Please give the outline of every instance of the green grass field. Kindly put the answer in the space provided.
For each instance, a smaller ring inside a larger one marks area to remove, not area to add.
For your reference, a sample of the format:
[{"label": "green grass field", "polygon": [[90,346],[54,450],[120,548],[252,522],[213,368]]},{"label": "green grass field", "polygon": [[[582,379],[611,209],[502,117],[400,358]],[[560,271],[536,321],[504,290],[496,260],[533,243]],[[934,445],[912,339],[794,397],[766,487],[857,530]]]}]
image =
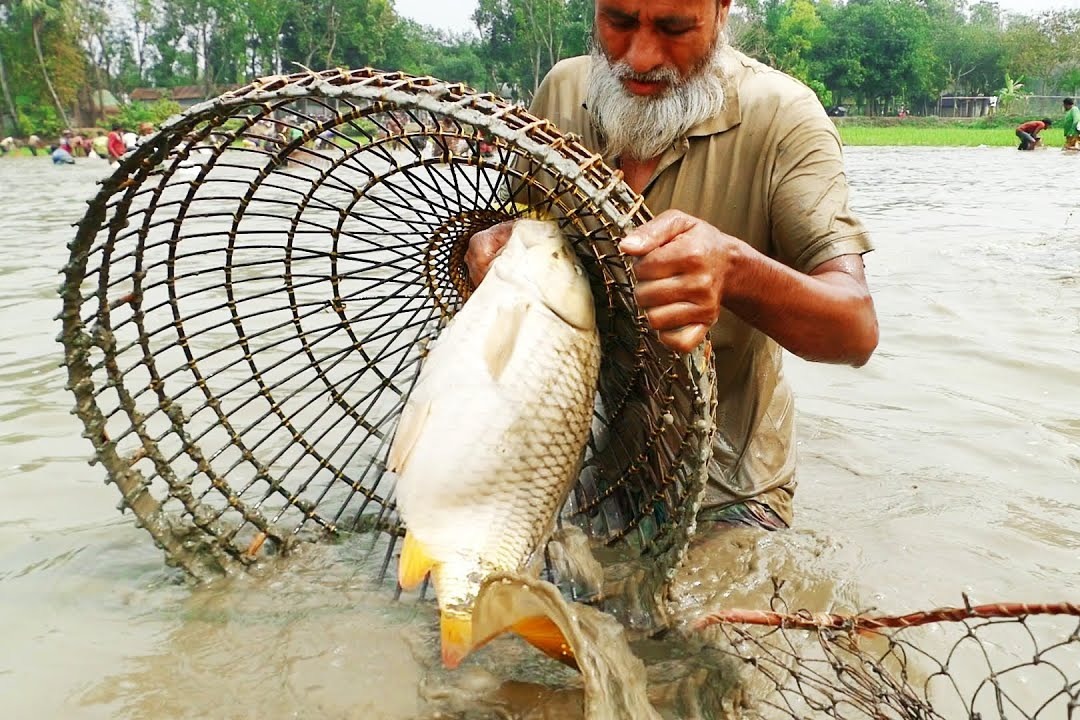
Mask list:
[{"label": "green grass field", "polygon": [[[1015,147],[1019,142],[1015,135],[1015,128],[1022,123],[1035,117],[1008,115],[999,115],[991,117],[961,119],[916,116],[903,119],[892,117],[871,117],[855,116],[835,119],[838,129],[845,144],[851,146],[922,146],[945,147]],[[1043,133],[1043,144],[1048,147],[1061,147],[1064,142],[1062,129],[1058,125]],[[1058,116],[1051,116],[1052,120],[1059,121]]]},{"label": "green grass field", "polygon": [[[1015,147],[1019,142],[1012,127],[929,126],[902,126],[880,127],[848,126],[840,125],[839,130],[844,143],[850,146],[913,146],[968,147],[986,146]],[[1064,143],[1061,129],[1051,128],[1042,135],[1044,145],[1048,147],[1061,147]]]}]

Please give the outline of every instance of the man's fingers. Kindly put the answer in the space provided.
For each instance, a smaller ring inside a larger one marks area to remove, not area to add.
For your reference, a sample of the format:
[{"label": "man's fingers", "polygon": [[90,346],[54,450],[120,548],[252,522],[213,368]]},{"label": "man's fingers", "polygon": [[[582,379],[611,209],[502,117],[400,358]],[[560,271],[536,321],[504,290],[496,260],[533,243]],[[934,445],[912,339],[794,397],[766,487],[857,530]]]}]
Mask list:
[{"label": "man's fingers", "polygon": [[474,234],[470,240],[464,259],[469,273],[469,279],[473,287],[477,287],[486,275],[491,263],[508,241],[513,229],[513,221],[508,221],[496,225]]},{"label": "man's fingers", "polygon": [[626,254],[634,256],[644,255],[664,245],[690,229],[699,221],[687,214],[677,210],[668,210],[632,231],[620,241],[619,248]]},{"label": "man's fingers", "polygon": [[692,303],[680,302],[651,308],[645,311],[646,318],[653,329],[659,331],[673,331],[693,324],[707,324],[709,320],[709,313],[706,308]]},{"label": "man's fingers", "polygon": [[659,338],[664,345],[680,353],[687,353],[693,350],[707,338],[708,328],[702,324],[692,324],[678,329],[659,333]]},{"label": "man's fingers", "polygon": [[688,302],[700,305],[707,305],[717,302],[715,288],[709,285],[707,277],[692,275],[670,277],[638,283],[635,288],[635,298],[639,307],[646,309],[681,302]]}]

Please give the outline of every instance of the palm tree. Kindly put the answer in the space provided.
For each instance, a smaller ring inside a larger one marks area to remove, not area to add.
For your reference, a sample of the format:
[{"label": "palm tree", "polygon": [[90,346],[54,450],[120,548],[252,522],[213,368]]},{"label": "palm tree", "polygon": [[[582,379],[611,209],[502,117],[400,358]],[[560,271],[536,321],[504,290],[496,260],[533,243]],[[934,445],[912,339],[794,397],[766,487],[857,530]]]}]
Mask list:
[{"label": "palm tree", "polygon": [[62,15],[62,9],[49,0],[17,0],[19,9],[30,19],[34,45],[45,83],[64,126],[69,128],[70,124],[66,113],[52,83],[45,60],[40,39],[41,31],[47,22]]}]

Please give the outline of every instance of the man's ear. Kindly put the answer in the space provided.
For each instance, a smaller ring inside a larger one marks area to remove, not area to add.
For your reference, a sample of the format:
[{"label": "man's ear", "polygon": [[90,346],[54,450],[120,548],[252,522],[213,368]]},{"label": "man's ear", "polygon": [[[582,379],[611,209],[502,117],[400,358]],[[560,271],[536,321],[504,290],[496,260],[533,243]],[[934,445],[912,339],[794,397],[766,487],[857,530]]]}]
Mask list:
[{"label": "man's ear", "polygon": [[722,28],[726,26],[726,24],[730,10],[731,0],[718,0],[717,7],[717,25]]}]

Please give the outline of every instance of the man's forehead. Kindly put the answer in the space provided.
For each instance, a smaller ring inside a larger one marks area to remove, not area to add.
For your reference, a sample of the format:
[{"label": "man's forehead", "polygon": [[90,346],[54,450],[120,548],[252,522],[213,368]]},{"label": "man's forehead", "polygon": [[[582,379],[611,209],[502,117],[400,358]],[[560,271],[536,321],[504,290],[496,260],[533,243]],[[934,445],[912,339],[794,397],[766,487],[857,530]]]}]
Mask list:
[{"label": "man's forehead", "polygon": [[598,13],[609,13],[636,17],[640,19],[697,19],[705,17],[716,12],[717,6],[717,0],[597,0],[596,6]]}]

